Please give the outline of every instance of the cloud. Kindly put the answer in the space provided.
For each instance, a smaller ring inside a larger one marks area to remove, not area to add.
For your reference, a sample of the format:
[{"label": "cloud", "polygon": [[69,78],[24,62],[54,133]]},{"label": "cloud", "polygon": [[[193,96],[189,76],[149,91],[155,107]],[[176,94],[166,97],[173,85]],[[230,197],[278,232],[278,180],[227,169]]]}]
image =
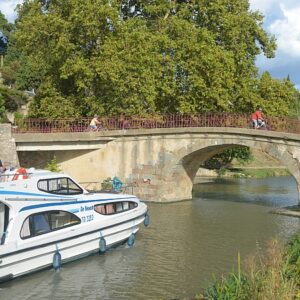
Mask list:
[{"label": "cloud", "polygon": [[300,74],[298,70],[300,69],[300,5],[299,1],[288,1],[286,2],[277,4],[279,7],[282,14],[280,18],[274,19],[271,21],[267,29],[270,33],[276,36],[278,48],[275,59],[266,61],[260,67],[269,71],[275,78],[283,78],[289,75],[292,81],[299,90],[300,84]]},{"label": "cloud", "polygon": [[273,59],[268,59],[262,56],[259,56],[256,63],[261,72],[266,71],[270,72],[273,77],[280,79],[285,78],[289,75],[292,81],[299,90],[300,84],[300,74],[298,71],[300,67],[300,5],[299,0],[250,0],[250,6],[252,10],[258,10],[262,12],[265,17],[264,22],[264,26],[265,30],[276,37],[277,41],[277,46],[276,57]]},{"label": "cloud", "polygon": [[4,14],[6,18],[9,22],[13,22],[15,20],[16,16],[15,9],[17,5],[23,2],[23,0],[1,0],[0,3],[0,11]]},{"label": "cloud", "polygon": [[250,0],[250,5],[252,10],[258,10],[264,14],[265,16],[266,14],[266,13],[270,11],[270,9],[279,1],[275,0]]},{"label": "cloud", "polygon": [[284,18],[276,20],[271,24],[269,28],[271,33],[275,34],[277,38],[278,50],[282,52],[291,57],[296,57],[300,58],[300,17],[299,19],[300,13],[300,3],[298,6],[291,9],[287,9],[284,5],[280,5]]}]

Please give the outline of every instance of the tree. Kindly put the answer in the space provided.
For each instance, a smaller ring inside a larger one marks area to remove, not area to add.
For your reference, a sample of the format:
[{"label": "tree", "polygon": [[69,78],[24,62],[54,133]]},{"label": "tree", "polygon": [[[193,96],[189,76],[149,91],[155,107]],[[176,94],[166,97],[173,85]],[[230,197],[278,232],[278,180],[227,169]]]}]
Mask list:
[{"label": "tree", "polygon": [[[273,57],[276,46],[274,37],[268,35],[262,26],[263,22],[263,16],[258,12],[253,12],[249,10],[249,0],[218,0],[214,1],[206,0],[199,0],[197,1],[184,1],[180,1],[180,3],[184,2],[186,4],[177,4],[176,7],[182,6],[180,15],[191,20],[199,27],[208,29],[213,35],[216,44],[223,52],[229,52],[234,61],[233,65],[233,70],[234,74],[231,78],[232,84],[230,88],[230,99],[227,105],[227,110],[236,111],[250,111],[257,96],[256,85],[257,87],[257,69],[255,65],[255,60],[256,56],[262,53],[269,58]],[[227,70],[228,64],[223,64],[223,68]],[[177,1],[171,1],[176,5]],[[218,98],[222,98],[222,92]]]},{"label": "tree", "polygon": [[7,50],[8,43],[8,39],[11,32],[13,28],[13,24],[7,22],[6,18],[5,17],[0,10],[0,53],[1,55],[5,55]]},{"label": "tree", "polygon": [[9,88],[3,85],[0,85],[0,93],[4,103],[0,102],[0,106],[1,108],[3,104],[3,107],[4,111],[1,109],[3,116],[5,111],[14,112],[24,104],[28,102],[27,96],[22,92],[15,89]]},{"label": "tree", "polygon": [[6,55],[9,44],[10,36],[14,28],[14,25],[8,22],[0,10],[0,55]]},{"label": "tree", "polygon": [[205,160],[204,166],[209,169],[218,169],[225,168],[229,167],[234,158],[235,159],[236,159],[241,163],[249,162],[252,158],[251,151],[249,147],[243,146],[239,146],[241,147],[236,147],[224,150],[224,151],[215,155],[206,161]]},{"label": "tree", "polygon": [[294,116],[297,111],[299,95],[300,95],[299,91],[295,88],[292,82],[288,78],[280,80],[272,78],[268,72],[264,72],[261,76],[258,87],[259,95],[261,99],[258,104],[263,107],[267,114],[275,116],[289,115]]},{"label": "tree", "polygon": [[255,58],[261,52],[270,57],[274,56],[275,42],[262,28],[263,17],[257,12],[250,11],[248,0],[219,0],[213,1],[203,0],[187,1],[163,0],[159,1],[141,0],[96,0],[65,0],[63,5],[58,1],[25,0],[18,10],[17,30],[15,35],[18,48],[24,57],[20,62],[23,75],[18,75],[23,81],[22,86],[29,86],[30,76],[24,70],[33,70],[40,78],[34,81],[37,89],[37,96],[31,110],[31,116],[43,116],[53,112],[57,117],[58,111],[48,110],[49,104],[57,102],[67,103],[71,110],[60,109],[59,115],[120,114],[138,114],[158,112],[246,111],[252,110],[258,94],[257,88],[258,80]]},{"label": "tree", "polygon": [[[5,54],[5,58],[4,63],[0,70],[2,78],[4,85],[0,84],[0,118],[1,122],[6,121],[5,112],[6,111],[14,112],[22,105],[27,102],[27,97],[21,92],[15,89],[14,86],[18,73],[19,67],[20,65],[18,59],[18,52],[14,46],[14,39],[13,37],[14,25],[10,23],[5,19],[4,15],[0,11],[0,32],[3,32],[5,36],[5,47],[3,48],[5,51],[0,53]],[[9,87],[5,86],[8,85]]]},{"label": "tree", "polygon": [[9,37],[10,33],[13,31],[14,27],[15,26],[11,23],[9,23],[1,11],[0,12],[0,29],[4,34],[7,37]]}]

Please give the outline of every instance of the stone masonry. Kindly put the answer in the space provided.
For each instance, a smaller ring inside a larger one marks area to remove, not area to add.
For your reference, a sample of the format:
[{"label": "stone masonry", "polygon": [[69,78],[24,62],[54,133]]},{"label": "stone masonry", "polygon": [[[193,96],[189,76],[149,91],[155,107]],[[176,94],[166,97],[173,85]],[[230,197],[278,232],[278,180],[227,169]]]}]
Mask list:
[{"label": "stone masonry", "polygon": [[[30,166],[37,167],[37,157],[50,159],[48,154],[51,150],[63,170],[80,182],[101,182],[108,177],[118,176],[123,182],[134,185],[133,193],[147,201],[166,202],[183,200],[192,198],[193,181],[198,170],[205,160],[225,149],[243,145],[267,154],[281,162],[295,178],[300,195],[300,135],[258,130],[227,127],[229,128],[174,128],[101,132],[92,134],[84,133],[72,136],[45,134],[39,137],[35,134],[27,135],[14,135],[21,164],[24,166],[25,161],[31,162]],[[84,138],[86,143],[82,144]],[[37,155],[38,151],[42,155]]]},{"label": "stone masonry", "polygon": [[11,135],[11,125],[9,124],[0,124],[0,158],[3,164],[17,167],[19,164],[16,148],[15,140]]}]

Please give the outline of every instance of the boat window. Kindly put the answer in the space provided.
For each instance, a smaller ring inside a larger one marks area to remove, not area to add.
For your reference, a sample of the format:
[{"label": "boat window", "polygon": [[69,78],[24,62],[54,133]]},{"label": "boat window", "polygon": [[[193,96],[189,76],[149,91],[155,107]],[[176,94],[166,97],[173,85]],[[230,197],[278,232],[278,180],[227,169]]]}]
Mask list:
[{"label": "boat window", "polygon": [[129,203],[126,201],[127,202],[123,202],[123,208],[124,210],[128,210],[129,208]]},{"label": "boat window", "polygon": [[50,215],[51,229],[54,230],[63,228],[71,225],[75,225],[80,223],[80,219],[76,216],[68,212],[64,211],[53,211],[49,213]]},{"label": "boat window", "polygon": [[115,202],[103,204],[96,205],[94,206],[94,210],[98,213],[104,215],[110,215],[127,211],[136,207],[137,207],[137,203],[132,201],[122,201],[118,202]]},{"label": "boat window", "polygon": [[33,235],[37,235],[49,232],[50,231],[50,227],[47,213],[42,213],[34,215],[30,218],[32,218],[32,222],[31,226]]},{"label": "boat window", "polygon": [[4,203],[0,202],[0,245],[4,244],[5,240],[6,232],[8,224],[9,218],[9,208]]},{"label": "boat window", "polygon": [[33,214],[26,218],[21,229],[20,235],[22,239],[24,239],[32,237],[50,232],[56,230],[79,224],[81,222],[79,218],[73,214],[65,211],[49,211]]},{"label": "boat window", "polygon": [[116,202],[116,212],[122,212],[123,211],[123,207],[122,202],[118,202],[117,204]]},{"label": "boat window", "polygon": [[83,190],[73,181],[69,178],[65,177],[60,177],[62,178],[55,178],[39,180],[38,185],[38,189],[42,191],[54,194],[65,195],[73,195],[82,194]]},{"label": "boat window", "polygon": [[112,202],[111,204],[106,204],[106,214],[114,214],[115,212],[115,206]]},{"label": "boat window", "polygon": [[21,231],[21,236],[22,238],[29,237],[30,237],[30,231],[29,222],[29,218],[27,218],[23,224]]}]

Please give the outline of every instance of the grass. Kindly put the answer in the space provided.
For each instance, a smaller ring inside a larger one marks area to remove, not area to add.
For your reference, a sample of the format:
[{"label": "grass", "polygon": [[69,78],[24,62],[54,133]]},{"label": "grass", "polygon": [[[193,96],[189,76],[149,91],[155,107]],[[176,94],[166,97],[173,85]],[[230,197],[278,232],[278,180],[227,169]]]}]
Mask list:
[{"label": "grass", "polygon": [[276,168],[268,169],[270,168],[262,169],[254,169],[256,168],[250,169],[245,169],[227,169],[226,172],[221,175],[221,176],[225,176],[237,178],[264,178],[278,176],[286,176],[290,175],[289,171],[287,169],[283,168]]},{"label": "grass", "polygon": [[200,300],[206,299],[221,300],[279,300],[300,299],[300,231],[285,247],[276,240],[271,241],[265,254],[259,248],[253,256],[249,257],[245,263],[245,273],[241,268],[240,256],[238,254],[238,270],[215,282],[201,294],[198,295],[194,298]]}]

